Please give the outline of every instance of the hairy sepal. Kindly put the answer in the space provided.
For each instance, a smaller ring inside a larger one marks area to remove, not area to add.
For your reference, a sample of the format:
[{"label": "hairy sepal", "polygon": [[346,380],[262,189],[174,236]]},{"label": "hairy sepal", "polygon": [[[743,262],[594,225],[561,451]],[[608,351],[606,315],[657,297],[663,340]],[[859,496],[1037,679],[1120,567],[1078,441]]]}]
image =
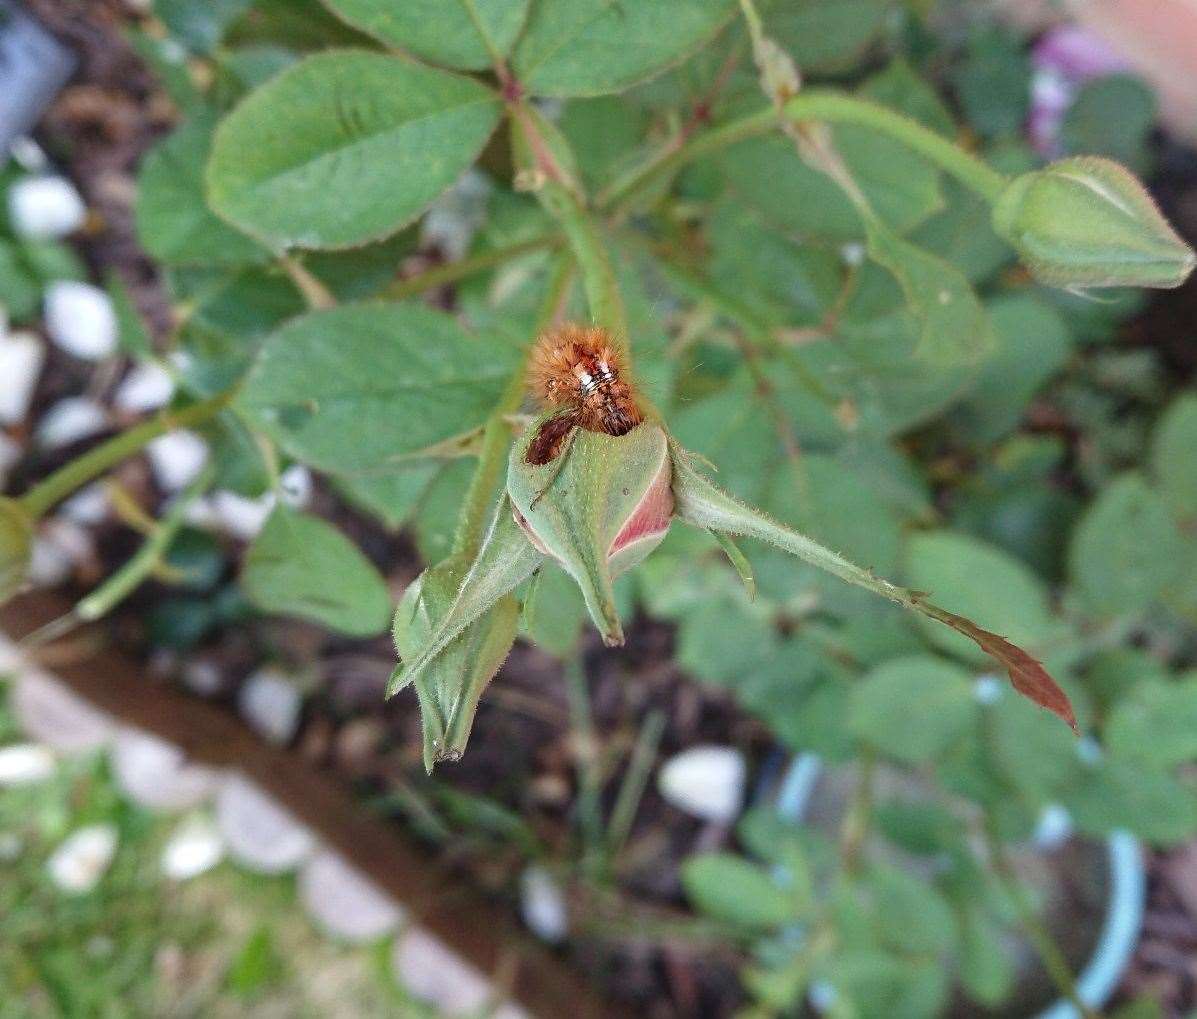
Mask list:
[{"label": "hairy sepal", "polygon": [[[420,629],[412,629],[413,639],[405,647],[397,646],[404,664],[393,675],[387,689],[388,697],[421,679],[428,669],[443,658],[456,638],[493,608],[543,564],[545,556],[534,547],[514,520],[510,500],[505,496],[499,500],[490,526],[475,559],[464,568],[456,564],[447,573],[459,571],[463,574],[457,585],[445,577],[436,581],[433,596],[426,604],[431,605],[429,623],[421,641],[414,638],[421,633]],[[401,622],[397,615],[395,628],[397,644]],[[453,591],[450,599],[441,587],[442,583]],[[409,598],[406,592],[399,609]],[[448,604],[441,610],[437,605],[444,602]]]},{"label": "hairy sepal", "polygon": [[578,584],[592,619],[608,645],[623,644],[623,632],[615,607],[612,585],[616,577],[644,559],[665,537],[673,511],[671,466],[666,435],[658,424],[646,421],[620,437],[579,428],[558,457],[543,466],[527,463],[528,448],[552,411],[535,419],[512,448],[507,491],[519,519],[535,546],[557,562]]},{"label": "hairy sepal", "polygon": [[673,488],[677,515],[688,523],[717,532],[756,538],[767,542],[854,585],[865,588],[900,605],[934,619],[973,640],[987,654],[1001,665],[1017,691],[1062,718],[1076,732],[1077,724],[1070,702],[1060,687],[1030,654],[998,635],[981,628],[972,621],[934,605],[923,594],[890,583],[800,533],[785,526],[719,488],[695,468],[692,456],[672,440],[670,446],[673,468]]},{"label": "hairy sepal", "polygon": [[[518,603],[512,594],[505,594],[454,637],[414,681],[421,712],[424,740],[423,757],[429,773],[438,761],[460,759],[466,748],[479,700],[509,653],[516,635]],[[393,630],[396,649],[405,660],[415,659],[431,640],[439,623],[451,608],[471,565],[468,561],[451,558],[424,571],[407,589],[396,611]]]}]

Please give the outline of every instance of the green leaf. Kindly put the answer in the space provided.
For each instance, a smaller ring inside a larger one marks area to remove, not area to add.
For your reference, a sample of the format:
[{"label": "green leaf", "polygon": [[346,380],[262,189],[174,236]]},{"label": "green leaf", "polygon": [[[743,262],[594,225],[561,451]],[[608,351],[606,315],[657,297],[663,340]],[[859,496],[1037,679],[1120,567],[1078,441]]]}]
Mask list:
[{"label": "green leaf", "polygon": [[0,497],[0,604],[4,603],[20,591],[24,584],[28,571],[33,535],[33,523],[19,502],[13,499]]},{"label": "green leaf", "polygon": [[741,927],[759,929],[779,926],[795,918],[795,910],[782,890],[763,869],[731,853],[709,853],[688,858],[681,868],[681,880],[686,893],[697,909],[717,920]]},{"label": "green leaf", "polygon": [[[930,531],[911,536],[906,549],[907,578],[913,587],[926,592],[949,610],[976,620],[981,626],[1001,634],[1017,644],[1037,645],[1046,642],[1056,631],[1045,590],[1039,580],[1022,564],[995,548],[965,535],[944,531]],[[923,627],[926,636],[941,649],[977,662],[983,661],[969,641],[927,622]]]},{"label": "green leaf", "polygon": [[566,659],[577,647],[582,628],[588,617],[585,603],[577,584],[562,570],[546,569],[539,576],[528,628],[528,635],[538,647],[560,658]]},{"label": "green leaf", "polygon": [[105,277],[105,287],[111,299],[118,326],[118,341],[123,353],[137,361],[147,361],[154,357],[153,343],[147,327],[127,287],[119,274],[113,269]]},{"label": "green leaf", "polygon": [[1065,797],[1064,802],[1081,830],[1092,835],[1104,835],[1123,827],[1156,845],[1174,845],[1190,838],[1197,828],[1197,796],[1191,787],[1162,772],[1155,771],[1124,761],[1108,759],[1092,770],[1080,786]]},{"label": "green leaf", "polygon": [[1082,774],[1082,768],[1075,740],[1052,719],[1017,698],[1003,697],[988,709],[988,721],[992,753],[1000,772],[1037,806],[1058,797],[1078,782]]},{"label": "green leaf", "polygon": [[783,522],[853,559],[881,572],[892,572],[897,565],[900,545],[898,520],[860,476],[830,456],[812,453],[797,459],[778,472],[772,483],[764,505]]},{"label": "green leaf", "polygon": [[310,314],[284,326],[267,339],[240,395],[241,406],[291,455],[311,465],[337,474],[396,467],[399,461],[480,427],[496,403],[514,367],[517,353],[509,347],[472,338],[448,315],[417,304],[344,306]]},{"label": "green leaf", "polygon": [[251,6],[252,0],[208,0],[198,3],[193,0],[154,0],[154,12],[165,24],[171,35],[194,52],[204,54],[210,53],[220,42],[226,29]]},{"label": "green leaf", "polygon": [[960,946],[958,958],[960,980],[971,999],[986,1006],[995,1007],[1003,1002],[1011,990],[1015,977],[1014,968],[1006,953],[1005,943],[1001,929],[978,908],[970,903],[960,915]]},{"label": "green leaf", "polygon": [[275,509],[246,555],[241,583],[250,601],[265,612],[305,617],[352,636],[370,636],[385,630],[390,620],[391,602],[384,579],[353,543],[336,528],[321,519],[299,513],[281,505]]},{"label": "green leaf", "polygon": [[1158,425],[1153,438],[1151,453],[1152,470],[1160,492],[1177,519],[1185,523],[1197,523],[1197,394],[1189,393],[1181,396],[1170,405]]},{"label": "green leaf", "polygon": [[891,661],[871,670],[853,690],[850,703],[849,726],[856,735],[890,756],[909,763],[916,763],[939,757],[971,724],[977,709],[968,674],[958,666],[930,656],[912,656]]},{"label": "green leaf", "polygon": [[1052,307],[1029,295],[1013,295],[996,299],[987,309],[999,342],[990,357],[986,359],[972,391],[955,415],[964,433],[976,443],[992,443],[1015,429],[1038,389],[1066,364],[1071,348],[1070,335],[1066,323]]},{"label": "green leaf", "polygon": [[[800,159],[790,139],[778,135],[749,140],[729,148],[717,161],[728,180],[735,200],[759,210],[773,227],[840,242],[862,238],[865,233],[860,217],[835,183]],[[939,173],[925,161],[890,138],[857,127],[843,126],[832,130],[838,152],[877,214],[896,232],[903,235],[942,207]]]},{"label": "green leaf", "polygon": [[843,70],[859,58],[865,49],[881,33],[888,7],[882,0],[777,0],[764,15],[766,33],[790,54],[803,72]]},{"label": "green leaf", "polygon": [[333,475],[331,481],[343,497],[359,508],[373,515],[390,530],[397,530],[405,524],[416,510],[443,465],[441,461],[423,460],[402,464],[391,470],[382,469],[341,475]]},{"label": "green leaf", "polygon": [[[902,111],[923,125],[948,138],[954,138],[956,127],[950,112],[932,85],[918,74],[903,57],[895,57],[884,70],[868,78],[860,88],[860,94],[881,105]],[[848,6],[841,0],[836,5],[839,9]]]},{"label": "green leaf", "polygon": [[991,30],[977,35],[970,43],[967,58],[955,76],[955,84],[968,121],[978,131],[987,135],[1014,135],[1022,131],[1028,115],[1031,72],[1030,63],[1023,40],[1012,33],[998,30]]},{"label": "green leaf", "polygon": [[906,241],[895,233],[880,218],[869,216],[866,221],[868,255],[896,277],[911,309],[921,325],[921,336],[914,354],[932,365],[949,366],[974,363],[992,348],[993,336],[989,320],[971,285],[961,272],[943,260]]},{"label": "green leaf", "polygon": [[347,23],[388,45],[406,50],[433,63],[464,70],[480,70],[490,67],[494,59],[506,57],[523,26],[530,0],[375,0],[325,0],[326,5]]},{"label": "green leaf", "polygon": [[621,91],[666,69],[703,45],[729,20],[735,3],[726,0],[536,0],[524,32],[515,49],[512,61],[514,73],[527,91],[537,95],[562,96],[592,96]]},{"label": "green leaf", "polygon": [[1155,680],[1142,681],[1117,703],[1107,722],[1105,730],[1106,746],[1115,757],[1140,763],[1151,768],[1164,769],[1197,760],[1197,678],[1178,683],[1166,683]]},{"label": "green leaf", "polygon": [[41,287],[38,281],[23,263],[16,246],[0,236],[0,302],[15,321],[24,321],[37,316],[41,297]]},{"label": "green leaf", "polygon": [[1176,576],[1182,559],[1181,537],[1163,500],[1138,474],[1128,473],[1118,478],[1105,488],[1087,511],[1073,534],[1070,549],[1070,571],[1079,594],[1088,608],[1101,615],[1115,615],[1141,612],[1151,605]]},{"label": "green leaf", "polygon": [[210,203],[217,213],[274,248],[341,248],[387,237],[416,217],[474,161],[501,115],[499,97],[476,81],[398,58],[365,52],[337,51],[312,56],[278,75],[236,107],[218,128],[206,176]]},{"label": "green leaf", "polygon": [[1128,75],[1110,75],[1088,83],[1081,89],[1066,115],[1061,130],[1061,141],[1070,154],[1103,156],[1127,165],[1139,174],[1151,169],[1147,145],[1159,109],[1154,90],[1144,82]]},{"label": "green leaf", "polygon": [[956,926],[952,912],[938,890],[928,882],[892,865],[876,865],[870,869],[865,885],[870,895],[880,938],[889,947],[910,954],[939,954],[953,946],[956,934]]},{"label": "green leaf", "polygon": [[235,265],[261,263],[270,260],[270,253],[259,244],[222,221],[208,208],[203,189],[203,169],[210,151],[213,125],[209,117],[196,117],[181,126],[146,154],[139,175],[135,214],[139,242],[152,257],[168,265]]}]

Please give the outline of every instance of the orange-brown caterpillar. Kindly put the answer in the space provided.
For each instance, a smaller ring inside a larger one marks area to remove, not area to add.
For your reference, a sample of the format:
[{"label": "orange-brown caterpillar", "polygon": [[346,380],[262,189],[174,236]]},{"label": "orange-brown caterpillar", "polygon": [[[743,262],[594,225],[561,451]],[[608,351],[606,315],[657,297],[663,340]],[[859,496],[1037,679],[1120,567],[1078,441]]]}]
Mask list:
[{"label": "orange-brown caterpillar", "polygon": [[633,389],[626,377],[618,348],[604,328],[566,324],[540,335],[532,352],[529,380],[534,395],[546,405],[562,408],[562,412],[544,423],[528,449],[527,462],[543,465],[555,458],[564,439],[575,426],[616,436],[625,434],[643,420]]}]

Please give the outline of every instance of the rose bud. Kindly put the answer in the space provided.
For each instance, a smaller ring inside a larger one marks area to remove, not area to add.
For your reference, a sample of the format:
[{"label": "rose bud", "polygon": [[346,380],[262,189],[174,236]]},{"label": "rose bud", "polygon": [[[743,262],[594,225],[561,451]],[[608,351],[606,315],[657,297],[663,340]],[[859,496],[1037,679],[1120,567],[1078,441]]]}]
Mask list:
[{"label": "rose bud", "polygon": [[557,415],[550,411],[537,418],[512,448],[507,490],[519,524],[539,551],[556,561],[578,583],[590,614],[608,646],[624,643],[612,591],[612,580],[645,558],[665,538],[673,512],[671,465],[666,434],[658,424],[647,420],[619,437],[576,427],[555,458],[544,464],[533,463],[529,454],[545,428],[552,428]]},{"label": "rose bud", "polygon": [[1193,250],[1174,232],[1138,179],[1118,163],[1098,157],[1076,157],[1055,162],[1042,170],[1023,174],[1011,181],[997,200],[992,214],[995,231],[1019,251],[1020,257],[1036,279],[1045,284],[1067,288],[1119,286],[1176,287],[1183,283],[1197,263]]}]

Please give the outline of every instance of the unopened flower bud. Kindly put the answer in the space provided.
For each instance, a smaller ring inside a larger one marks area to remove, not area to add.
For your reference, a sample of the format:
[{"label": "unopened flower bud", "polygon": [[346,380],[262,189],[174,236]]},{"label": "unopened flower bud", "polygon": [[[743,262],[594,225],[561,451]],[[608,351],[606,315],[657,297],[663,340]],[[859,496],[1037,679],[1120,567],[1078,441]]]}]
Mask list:
[{"label": "unopened flower bud", "polygon": [[1175,287],[1183,283],[1197,263],[1195,253],[1174,231],[1138,179],[1121,165],[1099,157],[1079,157],[1060,160],[1039,171],[1024,174],[1011,181],[994,205],[993,228],[1016,249],[1034,277],[1045,284],[1068,288],[1122,286]]},{"label": "unopened flower bud", "polygon": [[619,437],[578,427],[555,458],[544,464],[529,463],[529,449],[554,415],[551,411],[535,420],[512,450],[507,489],[519,523],[536,548],[559,563],[578,582],[590,614],[608,644],[621,644],[623,637],[612,594],[612,579],[641,561],[665,538],[673,512],[672,476],[667,437],[658,424],[646,421]]}]

